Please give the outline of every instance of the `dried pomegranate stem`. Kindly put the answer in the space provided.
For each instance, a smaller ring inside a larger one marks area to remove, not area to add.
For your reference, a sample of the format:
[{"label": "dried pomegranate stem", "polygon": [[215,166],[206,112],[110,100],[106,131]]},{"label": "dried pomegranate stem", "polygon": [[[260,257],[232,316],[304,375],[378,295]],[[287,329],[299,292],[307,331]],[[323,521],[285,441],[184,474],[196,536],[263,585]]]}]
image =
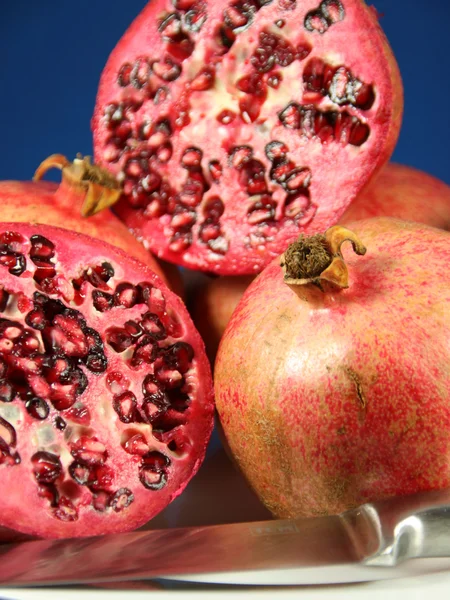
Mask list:
[{"label": "dried pomegranate stem", "polygon": [[283,269],[285,282],[289,285],[300,285],[313,284],[322,289],[322,281],[326,281],[340,288],[348,288],[348,269],[341,253],[341,246],[346,241],[350,241],[356,254],[361,255],[366,254],[366,249],[355,233],[344,227],[337,225],[330,228],[323,234],[318,234],[308,237],[301,235],[298,240],[290,245],[282,256],[280,264]]},{"label": "dried pomegranate stem", "polygon": [[61,170],[63,179],[69,186],[80,189],[85,193],[85,197],[81,210],[82,217],[88,217],[93,215],[100,211],[110,207],[117,202],[121,195],[122,190],[120,185],[113,175],[104,169],[95,165],[92,165],[89,157],[83,157],[79,154],[73,162],[71,162],[61,154],[53,154],[42,162],[37,169],[32,180],[39,181],[51,168],[57,168]]}]

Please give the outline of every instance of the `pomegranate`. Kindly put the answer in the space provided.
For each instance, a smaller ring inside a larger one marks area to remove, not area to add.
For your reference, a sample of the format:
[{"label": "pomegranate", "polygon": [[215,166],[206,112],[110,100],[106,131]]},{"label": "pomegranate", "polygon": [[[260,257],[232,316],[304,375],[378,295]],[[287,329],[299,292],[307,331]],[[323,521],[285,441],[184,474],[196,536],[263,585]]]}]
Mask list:
[{"label": "pomegranate", "polygon": [[213,425],[212,382],[203,344],[181,300],[146,266],[115,247],[77,233],[51,226],[16,223],[0,224],[0,478],[4,491],[0,499],[0,525],[26,534],[48,538],[86,536],[130,530],[144,524],[180,494],[200,466]]},{"label": "pomegranate", "polygon": [[319,231],[335,223],[372,174],[388,160],[399,134],[403,101],[399,70],[373,10],[360,0],[156,0],[149,3],[115,47],[102,74],[92,123],[96,161],[113,172],[124,185],[124,196],[113,210],[157,256],[186,267],[221,274],[256,274],[302,232]]},{"label": "pomegranate", "polygon": [[[89,235],[108,242],[123,249],[126,253],[135,257],[146,264],[182,297],[181,277],[173,265],[163,264],[154,257],[136,239],[111,211],[103,209],[115,203],[120,195],[120,184],[106,171],[91,164],[88,158],[77,158],[72,163],[61,155],[53,155],[44,161],[37,170],[33,182],[4,181],[0,182],[0,222],[32,222],[58,226]],[[62,170],[62,181],[60,185],[40,180],[48,170],[55,167]]]},{"label": "pomegranate", "polygon": [[450,187],[442,181],[422,171],[404,165],[389,163],[380,172],[358,196],[347,209],[340,219],[341,224],[353,221],[378,216],[390,216],[427,224],[434,227],[450,230]]},{"label": "pomegranate", "polygon": [[[341,224],[374,216],[390,216],[423,223],[450,231],[450,187],[438,179],[422,171],[398,164],[388,163],[373,180],[356,198],[340,219]],[[210,361],[214,360],[220,340],[235,308],[254,276],[223,276],[215,278],[204,277],[191,292],[189,307],[195,324],[203,338]]]},{"label": "pomegranate", "polygon": [[[277,259],[260,274],[245,292],[228,325],[220,345],[215,367],[215,385],[217,408],[227,441],[237,462],[264,504],[278,517],[312,516],[339,512],[368,501],[450,486],[450,291],[448,268],[450,257],[450,233],[421,224],[382,217],[352,223],[353,233],[338,225],[325,234],[301,238],[289,247],[283,258],[284,274]],[[348,250],[342,255],[339,246],[348,238],[361,257]]]}]

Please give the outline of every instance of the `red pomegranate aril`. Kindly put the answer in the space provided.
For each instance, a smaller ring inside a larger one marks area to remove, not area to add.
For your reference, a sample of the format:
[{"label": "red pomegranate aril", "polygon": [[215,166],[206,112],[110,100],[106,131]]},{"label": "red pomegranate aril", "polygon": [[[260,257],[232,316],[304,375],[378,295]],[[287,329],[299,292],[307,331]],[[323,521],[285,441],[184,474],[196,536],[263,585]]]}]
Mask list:
[{"label": "red pomegranate aril", "polygon": [[87,485],[92,482],[93,474],[91,468],[86,464],[76,462],[72,462],[68,469],[70,476],[74,479],[77,484],[82,485]]},{"label": "red pomegranate aril", "polygon": [[54,427],[60,431],[64,431],[66,429],[67,425],[66,421],[63,421],[65,420],[58,416],[54,418],[53,423]]},{"label": "red pomegranate aril", "polygon": [[65,497],[61,497],[58,501],[54,509],[54,514],[57,519],[63,522],[72,522],[78,520],[78,511],[70,500]]},{"label": "red pomegranate aril", "polygon": [[130,423],[136,421],[137,411],[137,402],[134,393],[130,391],[126,391],[119,395],[114,397],[113,406],[114,409],[122,422],[126,423]]},{"label": "red pomegranate aril", "polygon": [[202,151],[197,148],[191,147],[185,150],[182,156],[181,161],[182,166],[188,169],[195,169],[199,167],[201,163],[202,155]]},{"label": "red pomegranate aril", "polygon": [[173,61],[167,56],[161,61],[154,61],[152,64],[152,69],[155,74],[159,77],[165,81],[170,82],[176,80],[180,76],[181,72],[181,66]]},{"label": "red pomegranate aril", "polygon": [[154,375],[147,375],[144,380],[142,385],[142,389],[144,396],[147,396],[159,393],[161,391],[160,384]]},{"label": "red pomegranate aril", "polygon": [[131,335],[129,335],[126,329],[118,328],[111,328],[107,331],[106,338],[107,343],[111,346],[115,352],[120,353],[124,352],[128,348],[133,344],[133,339]]},{"label": "red pomegranate aril", "polygon": [[129,507],[134,500],[134,494],[129,489],[125,488],[121,488],[109,499],[108,506],[116,512],[121,512]]},{"label": "red pomegranate aril", "polygon": [[49,452],[39,451],[32,456],[31,460],[33,467],[33,472],[36,479],[40,483],[54,483],[59,478],[60,478],[63,472],[62,466],[59,457]]},{"label": "red pomegranate aril", "polygon": [[157,352],[157,347],[155,344],[155,340],[153,336],[145,335],[140,338],[136,345],[135,350],[131,359],[131,364],[134,366],[139,366],[143,363],[152,364],[156,358]]},{"label": "red pomegranate aril", "polygon": [[113,297],[115,306],[119,306],[125,308],[132,308],[136,303],[138,296],[138,292],[135,286],[131,284],[127,283],[120,283],[116,288]]},{"label": "red pomegranate aril", "polygon": [[304,25],[307,30],[312,32],[316,32],[320,34],[323,34],[328,31],[329,25],[328,21],[322,12],[314,10],[308,13],[305,18]]},{"label": "red pomegranate aril", "polygon": [[25,405],[28,413],[35,419],[40,420],[44,420],[48,417],[50,410],[48,405],[42,398],[34,397],[34,398],[27,400]]},{"label": "red pomegranate aril", "polygon": [[54,256],[54,244],[49,240],[39,235],[35,235],[30,238],[31,246],[30,257],[33,263],[35,259],[46,260],[51,260]]},{"label": "red pomegranate aril", "polygon": [[94,438],[90,438],[82,435],[77,441],[70,444],[72,457],[89,465],[101,465],[107,460],[107,452],[103,443]]},{"label": "red pomegranate aril", "polygon": [[158,28],[163,35],[163,39],[169,42],[177,39],[182,31],[181,26],[181,19],[179,14],[175,13],[169,13],[161,22]]},{"label": "red pomegranate aril", "polygon": [[167,335],[165,328],[161,321],[157,315],[149,312],[146,312],[142,317],[140,324],[141,327],[145,330],[146,334],[155,340],[160,340],[164,339]]},{"label": "red pomegranate aril", "polygon": [[345,16],[345,12],[343,4],[340,0],[323,0],[320,5],[320,9],[322,13],[327,20],[330,24],[334,24],[338,22],[343,20]]},{"label": "red pomegranate aril", "polygon": [[[76,403],[76,404],[64,412],[64,415],[67,420],[78,424],[87,425],[91,422],[91,415],[89,409],[85,405]],[[64,429],[65,427],[61,428]]]},{"label": "red pomegranate aril", "polygon": [[150,395],[145,397],[142,406],[143,411],[148,421],[148,422],[152,423],[162,415],[166,412],[170,405],[168,400],[165,395],[159,392],[159,393]]},{"label": "red pomegranate aril", "polygon": [[204,91],[209,89],[213,87],[215,79],[215,72],[214,68],[205,67],[197,73],[195,77],[191,80],[190,85],[190,89],[193,91]]},{"label": "red pomegranate aril", "polygon": [[150,449],[146,439],[142,434],[137,433],[126,440],[123,444],[123,448],[127,453],[132,455],[143,456],[148,453]]},{"label": "red pomegranate aril", "polygon": [[224,109],[218,114],[216,118],[219,123],[226,125],[230,124],[237,117],[236,113],[228,109]]},{"label": "red pomegranate aril", "polygon": [[164,350],[162,356],[164,363],[170,367],[173,367],[177,369],[182,373],[186,373],[192,360],[194,355],[192,347],[188,344],[184,342],[177,342]]},{"label": "red pomegranate aril", "polygon": [[100,312],[104,312],[111,309],[114,304],[114,298],[112,294],[98,290],[94,290],[92,293],[92,297],[93,303],[94,308]]}]

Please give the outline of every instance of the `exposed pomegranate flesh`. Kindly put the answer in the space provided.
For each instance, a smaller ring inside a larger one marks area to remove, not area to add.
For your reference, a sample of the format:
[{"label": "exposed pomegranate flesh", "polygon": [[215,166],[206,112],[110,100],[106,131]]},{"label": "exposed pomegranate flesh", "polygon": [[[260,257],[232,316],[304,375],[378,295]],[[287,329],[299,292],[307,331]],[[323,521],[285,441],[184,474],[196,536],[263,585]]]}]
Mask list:
[{"label": "exposed pomegranate flesh", "polygon": [[[149,520],[182,491],[201,464],[213,423],[212,382],[202,342],[179,298],[148,268],[116,248],[83,235],[48,226],[17,223],[0,224],[0,481],[5,492],[0,499],[0,525],[29,534],[44,537],[86,536],[134,529]],[[112,299],[105,303],[99,294]]]},{"label": "exposed pomegranate flesh", "polygon": [[[92,124],[96,161],[113,172],[124,185],[124,197],[114,209],[132,231],[160,257],[191,268],[223,274],[256,274],[301,232],[320,231],[336,221],[376,169],[388,159],[396,141],[401,120],[402,92],[397,66],[372,9],[360,0],[219,0],[198,0],[187,3],[156,0],[145,8],[113,51],[102,75]],[[223,207],[214,215],[207,210],[213,200]]]}]

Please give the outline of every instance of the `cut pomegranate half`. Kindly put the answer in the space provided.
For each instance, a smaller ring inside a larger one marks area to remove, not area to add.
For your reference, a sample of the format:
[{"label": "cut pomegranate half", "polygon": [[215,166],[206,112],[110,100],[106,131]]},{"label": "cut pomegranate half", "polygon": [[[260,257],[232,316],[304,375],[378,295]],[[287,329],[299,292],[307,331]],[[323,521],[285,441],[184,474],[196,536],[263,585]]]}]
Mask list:
[{"label": "cut pomegranate half", "polygon": [[145,265],[125,255],[121,250],[89,237],[50,226],[0,223],[0,480],[5,493],[0,496],[0,525],[39,537],[67,537],[96,535],[133,529],[145,523],[181,493],[202,462],[213,424],[212,382],[202,340],[195,329],[181,300]]},{"label": "cut pomegranate half", "polygon": [[156,0],[147,5],[112,52],[102,76],[92,123],[96,161],[117,175],[124,187],[124,197],[113,209],[158,257],[192,268],[223,274],[257,273],[300,234],[322,230],[334,223],[374,172],[389,158],[398,137],[403,101],[399,70],[374,12],[361,0],[182,0]]}]

